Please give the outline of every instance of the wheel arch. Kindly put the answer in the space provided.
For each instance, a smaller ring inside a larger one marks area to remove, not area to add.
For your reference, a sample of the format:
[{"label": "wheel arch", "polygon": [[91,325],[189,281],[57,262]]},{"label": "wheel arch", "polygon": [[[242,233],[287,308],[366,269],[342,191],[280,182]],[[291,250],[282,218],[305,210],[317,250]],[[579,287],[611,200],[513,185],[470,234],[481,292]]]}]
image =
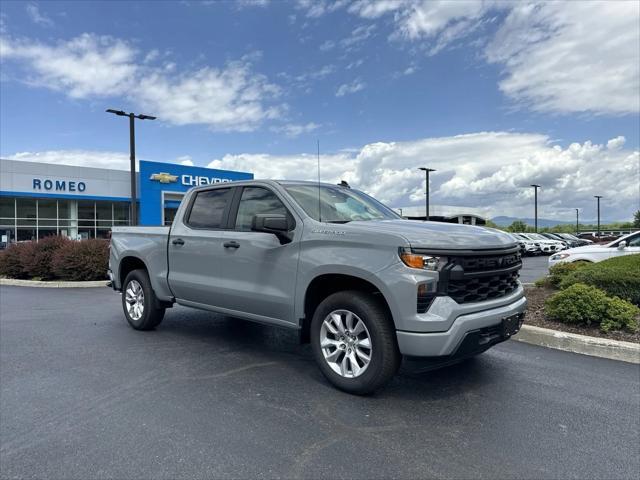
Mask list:
[{"label": "wheel arch", "polygon": [[129,255],[122,258],[119,263],[118,270],[118,277],[121,291],[124,287],[124,281],[127,275],[132,271],[138,269],[145,269],[149,274],[149,269],[143,260],[138,257],[131,255]]},{"label": "wheel arch", "polygon": [[389,304],[382,291],[375,284],[368,280],[355,275],[340,273],[325,273],[317,276],[311,280],[307,286],[304,297],[304,315],[301,321],[301,340],[304,344],[309,342],[311,321],[315,311],[320,303],[331,294],[341,291],[354,290],[371,294],[379,298],[384,306],[390,319],[392,316],[392,312]]}]

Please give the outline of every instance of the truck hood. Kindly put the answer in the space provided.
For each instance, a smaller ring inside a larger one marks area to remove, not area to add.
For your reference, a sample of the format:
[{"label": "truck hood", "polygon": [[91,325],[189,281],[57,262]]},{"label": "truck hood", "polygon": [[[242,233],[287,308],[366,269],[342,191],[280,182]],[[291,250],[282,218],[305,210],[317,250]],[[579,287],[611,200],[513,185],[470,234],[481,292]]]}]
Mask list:
[{"label": "truck hood", "polygon": [[361,221],[354,221],[339,226],[348,231],[353,229],[361,231],[370,232],[374,236],[377,231],[402,236],[412,247],[419,248],[448,249],[479,249],[502,248],[517,246],[517,242],[510,234],[491,228],[476,226],[437,222],[429,222],[410,220],[399,220]]}]

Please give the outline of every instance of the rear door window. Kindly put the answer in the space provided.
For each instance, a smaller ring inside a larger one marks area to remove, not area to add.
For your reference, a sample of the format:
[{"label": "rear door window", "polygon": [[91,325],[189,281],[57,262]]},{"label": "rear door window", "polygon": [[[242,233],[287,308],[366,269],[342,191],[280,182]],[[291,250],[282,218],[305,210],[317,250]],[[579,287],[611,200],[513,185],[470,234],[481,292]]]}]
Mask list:
[{"label": "rear door window", "polygon": [[187,223],[191,227],[205,229],[218,229],[225,228],[227,222],[228,208],[232,198],[232,188],[219,188],[217,189],[207,190],[198,192],[191,206]]}]

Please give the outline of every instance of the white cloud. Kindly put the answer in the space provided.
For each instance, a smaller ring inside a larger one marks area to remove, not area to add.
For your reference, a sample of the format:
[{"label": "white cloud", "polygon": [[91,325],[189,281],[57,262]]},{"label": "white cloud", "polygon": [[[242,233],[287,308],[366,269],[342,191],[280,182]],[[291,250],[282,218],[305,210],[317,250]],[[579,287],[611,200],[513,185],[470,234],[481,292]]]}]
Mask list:
[{"label": "white cloud", "polygon": [[610,150],[616,150],[620,148],[625,144],[626,140],[627,139],[623,136],[617,136],[616,138],[610,139],[607,143],[607,148]]},{"label": "white cloud", "polygon": [[67,42],[59,42],[56,46],[23,40],[0,39],[0,57],[3,61],[8,60],[23,61],[28,67],[27,81],[31,84],[63,92],[73,98],[84,98],[96,96],[108,96],[123,93],[129,89],[138,67],[134,62],[135,50],[125,42],[108,36],[100,36],[89,34],[83,34]]},{"label": "white cloud", "polygon": [[185,72],[173,78],[167,76],[162,73],[153,73],[140,79],[135,94],[135,100],[144,109],[176,125],[205,124],[216,130],[227,131],[250,131],[266,120],[278,118],[282,115],[282,108],[277,106],[265,106],[265,100],[277,99],[279,88],[268,82],[266,77],[252,73],[249,64],[234,61],[222,70],[206,67],[194,72]]},{"label": "white cloud", "polygon": [[341,40],[340,43],[341,47],[342,47],[348,51],[353,48],[362,43],[372,36],[376,28],[376,24],[371,24],[369,25],[362,25],[356,28],[351,32],[350,36]]},{"label": "white cloud", "polygon": [[640,111],[640,3],[636,2],[549,2],[537,5],[517,4],[511,11],[486,51],[488,61],[503,65],[505,78],[498,83],[501,90],[508,96],[537,110],[563,113],[574,112],[588,112],[610,114],[636,113]]},{"label": "white cloud", "polygon": [[319,47],[319,49],[324,52],[328,51],[334,48],[336,45],[335,41],[329,40],[325,40]]},{"label": "white cloud", "polygon": [[287,107],[277,101],[281,90],[263,75],[254,72],[252,62],[260,59],[261,52],[254,52],[219,68],[205,67],[195,70],[177,70],[172,62],[156,66],[152,65],[160,53],[153,49],[143,56],[127,42],[112,37],[83,34],[71,40],[52,45],[26,40],[17,40],[7,37],[0,38],[0,58],[4,61],[20,62],[26,69],[26,83],[63,92],[71,98],[123,97],[162,120],[178,125],[202,124],[219,131],[251,131],[266,121],[282,117]]},{"label": "white cloud", "polygon": [[356,13],[364,18],[372,19],[377,18],[387,13],[395,11],[408,4],[407,0],[379,0],[375,1],[365,0],[357,0],[351,4],[348,10],[352,13]]},{"label": "white cloud", "polygon": [[40,12],[40,10],[37,4],[32,2],[26,4],[25,8],[28,15],[33,22],[39,25],[44,26],[52,26],[53,22],[48,16]]},{"label": "white cloud", "polygon": [[281,126],[277,127],[273,127],[272,130],[279,133],[282,133],[288,137],[296,137],[302,134],[310,133],[318,129],[320,125],[313,122],[310,122],[305,124],[288,124]]},{"label": "white cloud", "polygon": [[341,97],[350,94],[355,93],[364,89],[366,85],[361,79],[356,79],[351,82],[340,85],[336,93],[336,97]]},{"label": "white cloud", "polygon": [[194,166],[194,163],[191,156],[187,155],[183,155],[185,156],[181,156],[176,159],[176,162],[184,166]]}]

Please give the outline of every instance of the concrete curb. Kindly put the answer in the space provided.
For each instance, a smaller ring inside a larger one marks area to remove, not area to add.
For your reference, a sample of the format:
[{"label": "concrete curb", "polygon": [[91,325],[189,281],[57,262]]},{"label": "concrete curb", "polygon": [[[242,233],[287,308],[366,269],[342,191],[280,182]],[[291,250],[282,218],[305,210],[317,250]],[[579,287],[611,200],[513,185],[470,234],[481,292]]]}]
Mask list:
[{"label": "concrete curb", "polygon": [[0,286],[22,286],[27,287],[50,288],[78,288],[101,287],[106,287],[108,280],[96,281],[42,281],[28,280],[10,279],[0,278]]},{"label": "concrete curb", "polygon": [[527,325],[523,325],[520,331],[513,339],[525,343],[576,353],[632,363],[640,365],[640,344],[588,336]]}]

